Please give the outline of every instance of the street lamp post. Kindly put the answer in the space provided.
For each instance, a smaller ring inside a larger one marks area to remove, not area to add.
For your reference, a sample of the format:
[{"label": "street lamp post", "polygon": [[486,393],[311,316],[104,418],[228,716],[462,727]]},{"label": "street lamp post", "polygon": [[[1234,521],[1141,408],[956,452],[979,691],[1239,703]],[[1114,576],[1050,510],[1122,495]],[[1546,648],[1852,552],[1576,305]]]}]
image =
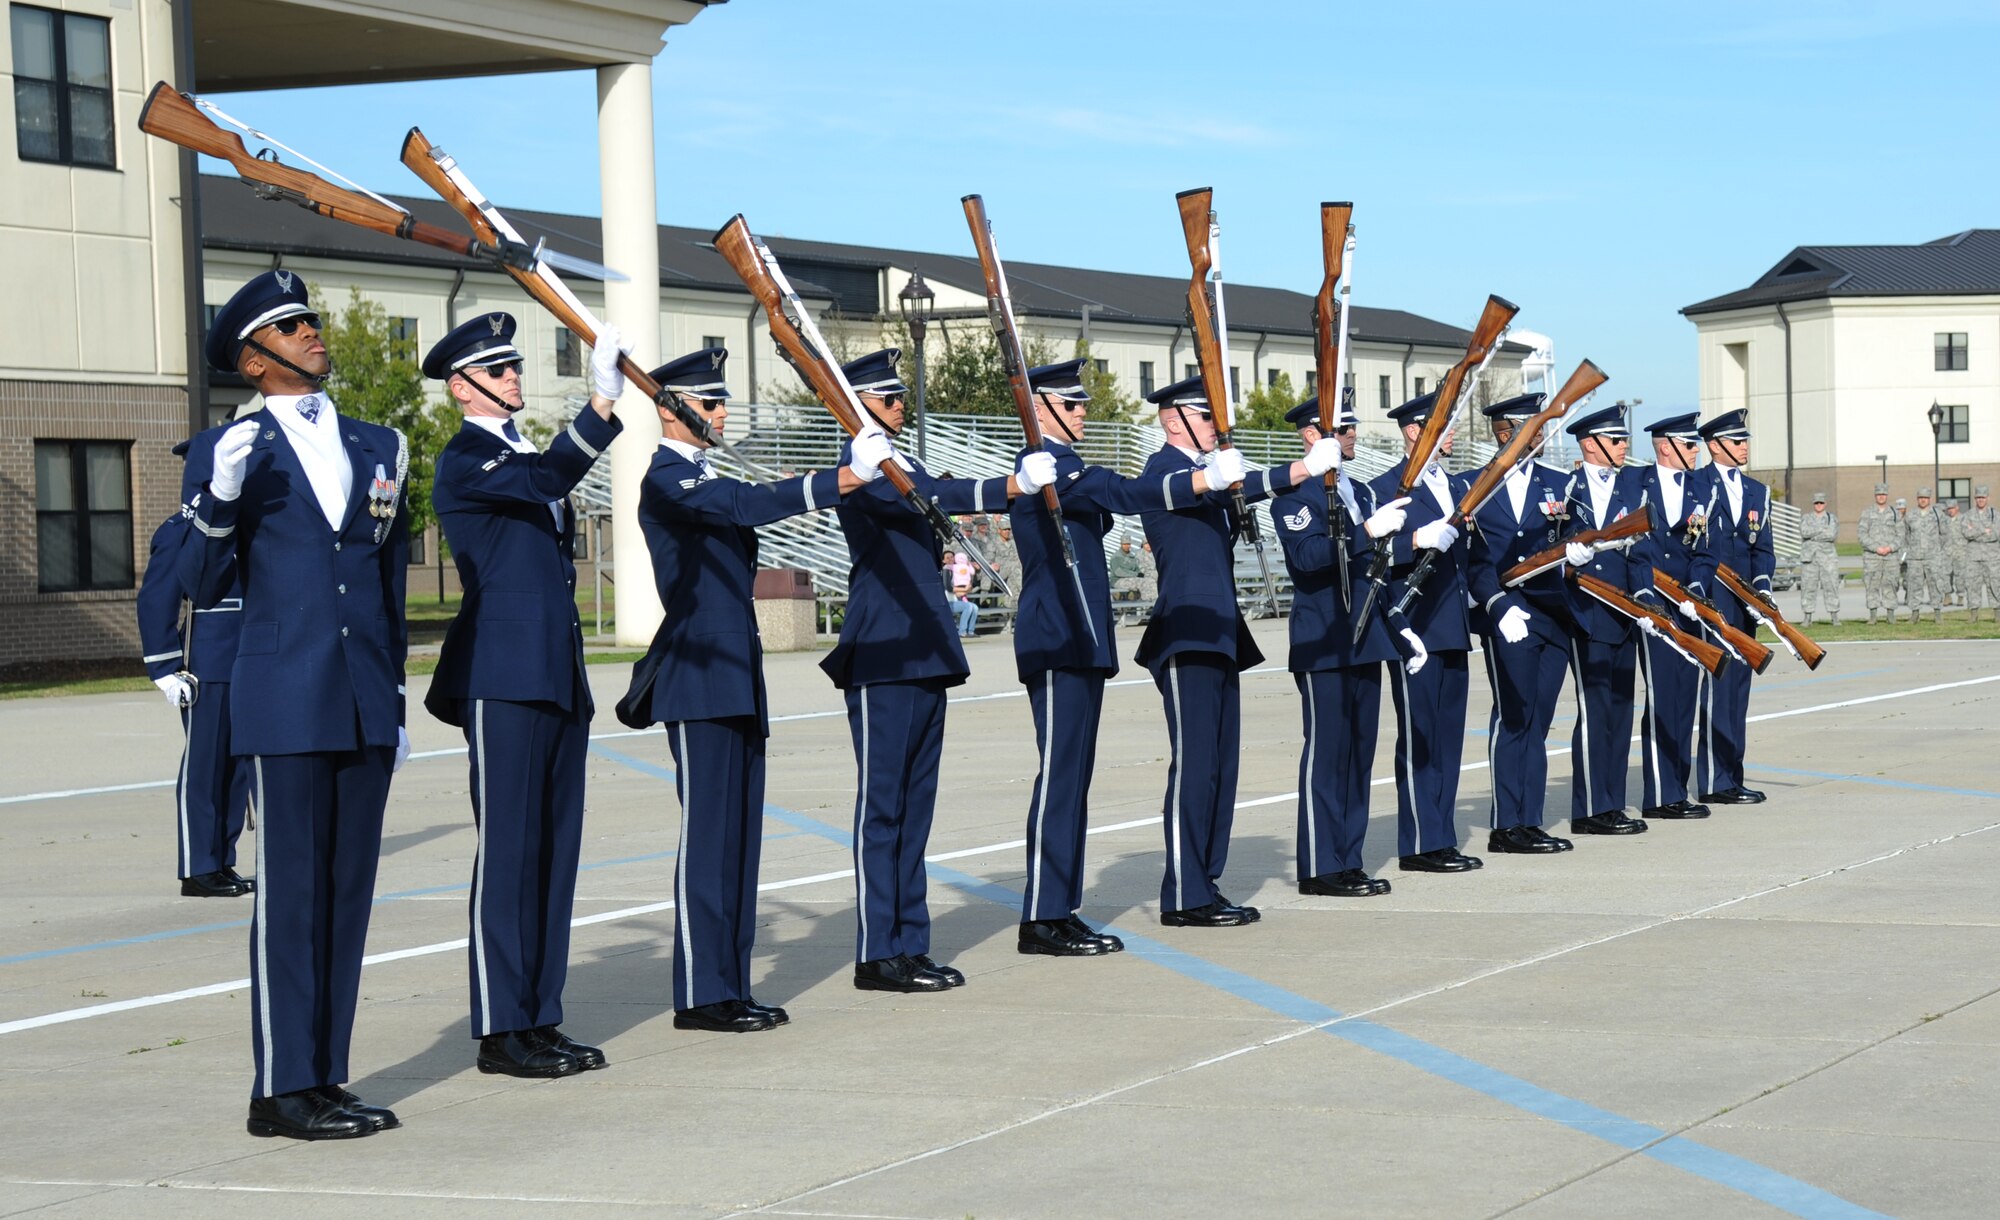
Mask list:
[{"label": "street lamp post", "polygon": [[1939,496],[1939,448],[1942,423],[1946,412],[1935,399],[1927,415],[1933,435],[1933,476],[1932,489],[1934,498]]},{"label": "street lamp post", "polygon": [[914,271],[897,296],[898,308],[910,334],[915,354],[915,375],[913,412],[916,424],[916,454],[919,464],[925,460],[925,438],[927,419],[925,411],[925,386],[926,366],[924,348],[928,325],[934,307],[935,293],[924,280],[920,271]]},{"label": "street lamp post", "polygon": [[1880,463],[1880,482],[1884,484],[1888,483],[1886,471],[1886,467],[1888,458],[1887,454],[1875,455],[1875,459]]}]

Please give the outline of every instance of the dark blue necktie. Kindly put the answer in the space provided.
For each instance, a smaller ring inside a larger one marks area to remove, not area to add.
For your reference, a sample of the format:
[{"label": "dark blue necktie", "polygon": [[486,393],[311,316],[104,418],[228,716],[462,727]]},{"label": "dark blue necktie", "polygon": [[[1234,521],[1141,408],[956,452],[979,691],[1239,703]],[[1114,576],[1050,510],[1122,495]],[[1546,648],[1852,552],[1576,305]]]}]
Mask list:
[{"label": "dark blue necktie", "polygon": [[511,442],[517,443],[521,442],[522,438],[512,419],[503,420],[502,432],[505,438]]}]

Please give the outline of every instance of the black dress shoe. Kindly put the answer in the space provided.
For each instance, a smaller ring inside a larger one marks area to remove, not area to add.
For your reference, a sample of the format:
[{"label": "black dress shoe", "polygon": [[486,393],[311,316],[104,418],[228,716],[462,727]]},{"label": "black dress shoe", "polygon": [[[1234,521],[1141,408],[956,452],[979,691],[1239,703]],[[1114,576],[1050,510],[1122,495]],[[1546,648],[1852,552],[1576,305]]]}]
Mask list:
[{"label": "black dress shoe", "polygon": [[250,884],[226,869],[181,879],[180,892],[182,896],[207,898],[226,897],[238,897],[250,892]]},{"label": "black dress shoe", "polygon": [[1529,832],[1527,827],[1497,828],[1490,833],[1487,848],[1490,852],[1502,854],[1553,854],[1563,850],[1554,839],[1545,837],[1539,840]]},{"label": "black dress shoe", "polygon": [[965,985],[966,977],[962,972],[954,968],[937,962],[927,954],[911,955],[910,960],[923,970],[943,978],[949,987],[958,987]]},{"label": "black dress shoe", "polygon": [[1302,879],[1297,887],[1301,894],[1321,896],[1348,897],[1369,897],[1389,893],[1391,889],[1390,882],[1385,879],[1370,878],[1362,869],[1349,869]]},{"label": "black dress shoe", "polygon": [[577,1059],[582,1070],[592,1070],[604,1068],[607,1064],[607,1058],[600,1048],[579,1043],[562,1033],[556,1025],[545,1025],[529,1031],[543,1046],[569,1055]]},{"label": "black dress shoe", "polygon": [[775,1028],[777,1023],[766,1009],[752,1007],[744,1000],[730,999],[675,1012],[673,1023],[676,1029],[726,1033],[761,1032]]},{"label": "black dress shoe", "polygon": [[364,1119],[377,1131],[399,1128],[401,1124],[396,1114],[388,1108],[365,1103],[357,1096],[339,1085],[322,1085],[313,1090],[323,1097],[336,1103],[348,1112]]},{"label": "black dress shoe", "polygon": [[943,975],[926,969],[907,955],[857,963],[854,974],[854,985],[857,989],[909,993],[943,992],[952,986]]},{"label": "black dress shoe", "polygon": [[1246,925],[1261,917],[1251,909],[1217,902],[1212,902],[1203,906],[1175,911],[1161,911],[1160,924],[1169,927],[1229,927]]},{"label": "black dress shoe", "polygon": [[254,878],[246,878],[241,875],[232,867],[226,867],[222,871],[242,887],[245,893],[255,892],[256,884]]},{"label": "black dress shoe", "polygon": [[1080,935],[1064,920],[1025,921],[1018,926],[1017,951],[1025,955],[1071,956],[1096,956],[1110,952],[1105,944],[1089,934]]},{"label": "black dress shoe", "polygon": [[1440,873],[1457,873],[1475,870],[1483,867],[1483,862],[1480,858],[1464,855],[1455,847],[1448,847],[1399,858],[1399,868],[1404,871]]},{"label": "black dress shoe", "polygon": [[1527,826],[1520,828],[1536,841],[1555,845],[1553,849],[1557,852],[1567,852],[1574,850],[1574,843],[1570,840],[1548,834],[1541,826]]},{"label": "black dress shoe", "polygon": [[1758,803],[1764,799],[1763,793],[1754,793],[1739,786],[1721,790],[1716,792],[1701,794],[1699,801],[1708,804],[1738,805]]},{"label": "black dress shoe", "polygon": [[774,1023],[781,1026],[789,1023],[789,1015],[783,1007],[763,1004],[757,1001],[752,997],[745,997],[744,1004],[751,1009],[762,1012],[771,1017]]},{"label": "black dress shoe", "polygon": [[1739,784],[1735,789],[1739,796],[1746,799],[1748,803],[1761,803],[1767,799],[1766,793],[1760,790],[1751,789]]},{"label": "black dress shoe", "polygon": [[1630,818],[1621,811],[1614,811],[1571,819],[1572,834],[1609,835],[1626,835],[1642,833],[1650,829],[1645,822]]},{"label": "black dress shoe", "polygon": [[546,1044],[531,1029],[485,1035],[480,1040],[475,1064],[480,1072],[526,1078],[554,1078],[573,1074],[583,1069],[578,1057]]},{"label": "black dress shoe", "polygon": [[1104,945],[1107,953],[1122,952],[1125,948],[1123,940],[1116,936],[1090,927],[1073,913],[1064,921],[1067,927],[1077,936],[1095,940]]},{"label": "black dress shoe", "polygon": [[1669,804],[1646,809],[1642,811],[1642,817],[1650,819],[1664,819],[1675,820],[1708,818],[1712,813],[1706,806],[1684,798]]},{"label": "black dress shoe", "polygon": [[1254,907],[1235,903],[1217,890],[1216,895],[1216,902],[1223,908],[1243,913],[1246,918],[1246,922],[1258,922],[1261,918],[1261,911]]},{"label": "black dress shoe", "polygon": [[377,1128],[369,1119],[348,1109],[311,1088],[266,1098],[253,1098],[249,1104],[246,1131],[256,1137],[282,1137],[303,1140],[325,1140],[358,1138],[374,1134]]}]

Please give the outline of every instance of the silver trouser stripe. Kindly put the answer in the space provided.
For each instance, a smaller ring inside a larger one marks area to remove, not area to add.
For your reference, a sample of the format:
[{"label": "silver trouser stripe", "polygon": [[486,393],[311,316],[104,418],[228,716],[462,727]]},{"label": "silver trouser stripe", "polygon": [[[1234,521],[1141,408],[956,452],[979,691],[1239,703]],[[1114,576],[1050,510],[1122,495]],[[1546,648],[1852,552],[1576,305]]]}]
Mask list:
[{"label": "silver trouser stripe", "polygon": [[488,801],[486,746],[484,735],[484,699],[475,700],[474,740],[473,763],[474,767],[477,821],[475,872],[473,881],[471,938],[475,965],[478,1033],[482,1036],[496,1032],[491,1027],[492,1017],[491,996],[483,924],[483,906],[486,895],[485,879],[490,812]]},{"label": "silver trouser stripe", "polygon": [[853,844],[857,887],[857,909],[860,937],[857,961],[871,960],[864,956],[869,950],[865,837],[868,806],[869,760],[869,740],[868,685],[861,688],[860,751],[856,822]]},{"label": "silver trouser stripe", "polygon": [[235,525],[230,525],[217,527],[210,524],[198,515],[192,518],[192,522],[199,531],[210,538],[222,538],[230,536],[235,530]]},{"label": "silver trouser stripe", "polygon": [[[257,1031],[263,1052],[263,1093],[269,1097],[275,1054],[271,1008],[271,984],[268,953],[270,874],[267,867],[268,830],[260,830],[256,836],[257,848],[253,949],[256,977],[258,982]],[[268,817],[265,781],[261,756],[253,756],[256,799],[256,808]]]},{"label": "silver trouser stripe", "polygon": [[1030,919],[1040,919],[1039,904],[1041,898],[1045,819],[1049,790],[1055,780],[1050,772],[1055,736],[1053,670],[1045,672],[1043,727],[1043,746],[1040,764],[1041,769],[1039,798],[1031,815],[1032,829],[1031,865],[1027,895],[1026,913]]},{"label": "silver trouser stripe", "polygon": [[1665,788],[1658,745],[1659,719],[1659,706],[1655,696],[1654,668],[1651,661],[1652,647],[1650,640],[1642,638],[1639,642],[1639,658],[1647,689],[1647,707],[1645,719],[1642,725],[1642,747],[1649,783],[1655,802],[1663,803]]},{"label": "silver trouser stripe", "polygon": [[1593,816],[1599,812],[1591,802],[1594,795],[1591,765],[1591,745],[1589,731],[1589,716],[1585,690],[1585,672],[1582,665],[1579,645],[1572,639],[1571,646],[1579,732],[1582,748],[1574,753],[1582,772],[1586,814]]},{"label": "silver trouser stripe", "polygon": [[149,664],[183,657],[184,653],[181,649],[169,652],[145,655],[142,659],[142,663]]},{"label": "silver trouser stripe", "polygon": [[191,768],[191,725],[192,707],[184,707],[181,711],[184,729],[184,748],[178,795],[178,806],[181,848],[180,877],[186,878],[192,875],[191,825],[188,810],[188,790]]},{"label": "silver trouser stripe", "polygon": [[573,421],[566,430],[566,434],[570,440],[590,458],[595,459],[600,456],[600,451],[587,444]]},{"label": "silver trouser stripe", "polygon": [[1401,778],[1407,804],[1410,811],[1416,855],[1425,851],[1422,833],[1423,825],[1413,767],[1415,748],[1414,734],[1416,726],[1407,670],[1401,660],[1392,660],[1390,666],[1403,693],[1402,703],[1398,710],[1399,743],[1402,747]]},{"label": "silver trouser stripe", "polygon": [[1486,664],[1492,701],[1487,739],[1488,772],[1491,779],[1491,794],[1489,814],[1489,829],[1499,830],[1500,802],[1500,787],[1496,761],[1496,742],[1501,726],[1501,696],[1497,678],[1499,666],[1497,648],[1489,647],[1486,652]]},{"label": "silver trouser stripe", "polygon": [[692,785],[690,775],[692,759],[684,721],[675,726],[679,747],[677,775],[682,813],[682,821],[675,880],[677,921],[680,934],[680,947],[684,963],[683,980],[686,997],[690,1007],[697,1007],[694,986],[695,964],[690,926],[692,913],[688,900],[687,887],[689,825],[692,820],[691,799]]},{"label": "silver trouser stripe", "polygon": [[1317,827],[1313,800],[1316,788],[1316,759],[1317,725],[1316,690],[1313,674],[1304,675],[1307,706],[1307,734],[1305,758],[1305,773],[1302,778],[1301,795],[1305,810],[1306,848],[1306,876],[1318,876],[1322,873],[1317,852]]},{"label": "silver trouser stripe", "polygon": [[1169,660],[1168,668],[1173,706],[1173,778],[1168,800],[1172,865],[1175,881],[1175,910],[1185,909],[1182,851],[1182,824],[1181,795],[1186,762],[1183,751],[1184,731],[1184,716],[1181,699],[1179,676],[1179,661],[1177,657]]}]

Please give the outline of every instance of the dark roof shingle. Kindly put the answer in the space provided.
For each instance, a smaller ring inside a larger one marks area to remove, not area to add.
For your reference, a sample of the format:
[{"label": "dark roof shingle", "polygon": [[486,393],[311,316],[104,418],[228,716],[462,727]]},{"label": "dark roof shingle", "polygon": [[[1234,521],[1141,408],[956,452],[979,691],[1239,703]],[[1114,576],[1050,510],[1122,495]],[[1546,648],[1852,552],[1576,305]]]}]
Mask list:
[{"label": "dark roof shingle", "polygon": [[1975,229],[1918,245],[1797,246],[1749,287],[1692,304],[1679,311],[1686,316],[1780,303],[1834,297],[2000,294],[2000,229]]}]

